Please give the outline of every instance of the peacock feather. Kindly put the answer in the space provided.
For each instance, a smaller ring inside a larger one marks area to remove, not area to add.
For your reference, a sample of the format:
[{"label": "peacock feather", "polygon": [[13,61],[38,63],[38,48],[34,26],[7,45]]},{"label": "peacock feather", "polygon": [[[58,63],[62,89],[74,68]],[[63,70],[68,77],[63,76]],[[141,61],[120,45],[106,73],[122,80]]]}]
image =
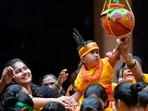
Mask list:
[{"label": "peacock feather", "polygon": [[84,40],[80,33],[79,32],[75,27],[73,30],[73,37],[75,40],[78,46],[77,50],[78,49],[81,47],[82,47],[86,45]]}]

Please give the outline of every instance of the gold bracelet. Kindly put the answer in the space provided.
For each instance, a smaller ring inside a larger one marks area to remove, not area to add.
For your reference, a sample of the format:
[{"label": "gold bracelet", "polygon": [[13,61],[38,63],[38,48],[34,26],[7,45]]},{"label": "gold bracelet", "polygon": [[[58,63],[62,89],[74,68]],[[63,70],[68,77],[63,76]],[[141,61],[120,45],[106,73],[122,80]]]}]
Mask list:
[{"label": "gold bracelet", "polygon": [[54,84],[59,90],[60,88],[56,82]]}]

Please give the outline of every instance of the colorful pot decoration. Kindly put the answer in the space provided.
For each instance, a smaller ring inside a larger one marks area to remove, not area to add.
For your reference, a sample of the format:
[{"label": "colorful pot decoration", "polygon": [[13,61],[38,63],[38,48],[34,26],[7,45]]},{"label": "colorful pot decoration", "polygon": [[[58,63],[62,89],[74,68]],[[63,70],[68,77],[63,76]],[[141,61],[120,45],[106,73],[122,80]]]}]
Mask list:
[{"label": "colorful pot decoration", "polygon": [[[115,38],[119,38],[117,39],[123,38],[126,34],[130,34],[132,31],[134,27],[135,23],[135,18],[131,8],[127,0],[106,0],[101,14],[100,16],[101,18],[101,23],[104,29],[109,36]],[[126,5],[125,3],[126,1]],[[127,7],[129,8],[126,8]]]}]

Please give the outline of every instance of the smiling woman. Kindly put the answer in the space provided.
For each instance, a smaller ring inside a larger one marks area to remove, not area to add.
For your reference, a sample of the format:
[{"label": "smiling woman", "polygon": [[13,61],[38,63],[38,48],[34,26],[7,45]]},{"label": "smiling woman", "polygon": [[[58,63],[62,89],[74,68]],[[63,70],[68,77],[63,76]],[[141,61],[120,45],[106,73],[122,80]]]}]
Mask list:
[{"label": "smiling woman", "polygon": [[123,61],[121,64],[121,66],[119,66],[116,72],[117,78],[118,83],[124,82],[128,82],[132,83],[140,81],[142,81],[146,80],[145,76],[146,77],[142,70],[143,69],[142,65],[143,65],[142,59],[138,56],[131,56],[130,58],[133,62],[134,60],[134,63],[132,67],[128,67],[128,64],[127,66],[126,62]]},{"label": "smiling woman", "polygon": [[[3,72],[0,82],[3,86],[3,87],[0,87],[2,91],[4,87],[7,87],[5,86],[11,83],[11,82],[19,84],[25,87],[28,92],[28,94],[32,96],[32,99],[34,104],[34,108],[38,110],[44,106],[47,103],[51,101],[56,101],[63,104],[63,105],[67,106],[71,106],[73,103],[73,102],[72,98],[64,96],[55,91],[49,87],[47,86],[40,86],[40,87],[33,83],[32,82],[32,75],[31,71],[21,59],[17,58],[14,58],[10,60],[6,63],[6,66]],[[9,76],[10,75],[12,76]]]}]

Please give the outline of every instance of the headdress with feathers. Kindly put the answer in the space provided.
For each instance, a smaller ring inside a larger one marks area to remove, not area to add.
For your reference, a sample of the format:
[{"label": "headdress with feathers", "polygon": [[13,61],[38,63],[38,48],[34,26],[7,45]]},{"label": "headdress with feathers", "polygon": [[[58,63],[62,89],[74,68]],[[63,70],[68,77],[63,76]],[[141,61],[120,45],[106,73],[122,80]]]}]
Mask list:
[{"label": "headdress with feathers", "polygon": [[75,40],[77,44],[77,50],[78,50],[82,47],[86,45],[85,41],[84,40],[77,29],[75,27],[73,30],[73,37]]},{"label": "headdress with feathers", "polygon": [[74,28],[73,31],[73,37],[77,43],[77,48],[80,58],[81,58],[91,51],[95,49],[98,49],[99,51],[99,48],[97,44],[95,43],[97,42],[90,41],[92,42],[88,42],[84,41],[84,40],[80,34],[79,31]]}]

